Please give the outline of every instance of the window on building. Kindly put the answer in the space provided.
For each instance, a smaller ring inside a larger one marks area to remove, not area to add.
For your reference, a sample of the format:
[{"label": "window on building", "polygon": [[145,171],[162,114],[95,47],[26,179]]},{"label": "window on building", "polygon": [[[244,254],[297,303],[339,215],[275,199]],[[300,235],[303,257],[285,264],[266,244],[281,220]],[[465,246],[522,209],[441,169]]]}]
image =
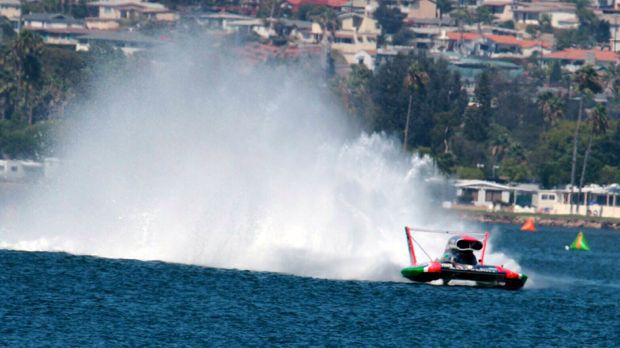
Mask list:
[{"label": "window on building", "polygon": [[495,191],[489,190],[485,192],[485,201],[490,202],[498,202],[502,201],[502,192],[500,191]]}]

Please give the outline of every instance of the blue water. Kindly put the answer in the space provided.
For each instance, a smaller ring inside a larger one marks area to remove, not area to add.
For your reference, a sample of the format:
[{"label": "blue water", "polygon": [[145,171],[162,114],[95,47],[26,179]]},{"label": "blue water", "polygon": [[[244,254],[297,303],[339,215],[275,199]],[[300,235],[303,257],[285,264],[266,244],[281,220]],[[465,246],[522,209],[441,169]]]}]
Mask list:
[{"label": "blue water", "polygon": [[620,345],[620,274],[619,268],[620,231],[584,230],[592,252],[570,252],[563,249],[576,236],[576,229],[542,229],[535,233],[524,233],[511,226],[496,226],[493,235],[495,249],[516,258],[530,278],[526,288],[518,291],[457,286],[438,286],[401,282],[334,281],[270,273],[215,269],[186,265],[111,259],[42,252],[0,251],[0,346],[27,346],[332,346],[565,346],[578,347],[589,346],[616,347]]}]

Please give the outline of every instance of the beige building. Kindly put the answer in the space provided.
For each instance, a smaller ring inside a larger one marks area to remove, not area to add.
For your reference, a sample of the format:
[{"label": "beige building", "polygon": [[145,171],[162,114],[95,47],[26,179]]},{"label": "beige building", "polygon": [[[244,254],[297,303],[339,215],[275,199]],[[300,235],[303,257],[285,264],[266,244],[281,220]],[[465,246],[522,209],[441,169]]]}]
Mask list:
[{"label": "beige building", "polygon": [[573,215],[596,216],[614,218],[620,218],[620,184],[614,184],[603,187],[596,185],[590,185],[582,188],[580,195],[578,188],[568,189],[541,190],[535,185],[502,185],[494,182],[479,180],[460,180],[455,183],[456,193],[456,203],[486,210],[501,210],[517,212],[525,212],[556,215]]},{"label": "beige building", "polygon": [[620,14],[616,13],[611,14],[602,14],[597,17],[602,20],[607,21],[610,25],[610,47],[613,51],[618,52],[620,51]]},{"label": "beige building", "polygon": [[44,13],[33,13],[23,16],[22,19],[23,27],[28,30],[53,29],[59,30],[63,29],[84,29],[84,22],[81,20],[73,18],[72,16],[58,13],[54,14]]},{"label": "beige building", "polygon": [[572,3],[568,3],[552,1],[539,1],[530,3],[524,2],[516,3],[512,8],[514,22],[517,27],[524,28],[528,25],[538,25],[543,16],[548,16],[551,20],[551,27],[559,29],[568,29],[577,28],[579,24],[576,12],[576,5]]},{"label": "beige building", "polygon": [[104,43],[114,48],[119,50],[128,56],[140,51],[146,50],[166,43],[166,41],[159,40],[134,31],[102,31],[96,32],[94,31],[89,33],[79,36],[76,48],[77,51],[89,51],[93,44],[94,45]]},{"label": "beige building", "polygon": [[104,31],[109,30],[117,30],[121,27],[118,21],[113,19],[103,19],[95,17],[90,17],[85,19],[85,25],[87,29],[92,30],[100,30]]},{"label": "beige building", "polygon": [[481,5],[482,6],[488,8],[489,10],[495,17],[498,21],[503,22],[513,20],[513,13],[512,9],[514,1],[512,0],[484,0]]},{"label": "beige building", "polygon": [[0,16],[4,16],[13,22],[18,22],[21,15],[21,4],[19,0],[0,0]]},{"label": "beige building", "polygon": [[335,33],[331,49],[340,53],[344,58],[348,64],[359,64],[359,55],[361,51],[370,52],[376,52],[377,46],[377,38],[380,34],[380,27],[377,21],[366,15],[354,13],[349,13],[339,16],[341,23],[341,29]]},{"label": "beige building", "polygon": [[97,18],[102,19],[124,21],[152,20],[157,21],[174,21],[178,18],[176,14],[161,4],[148,2],[140,0],[103,0],[89,3],[88,4],[89,7],[97,9]]},{"label": "beige building", "polygon": [[51,45],[74,46],[77,44],[77,37],[87,31],[82,20],[76,19],[69,15],[63,14],[35,13],[22,16],[22,28],[28,30],[36,32],[42,37],[44,43]]},{"label": "beige building", "polygon": [[431,0],[410,0],[402,2],[401,9],[402,12],[407,14],[406,21],[414,21],[417,19],[432,19],[439,18],[439,11],[436,2]]},{"label": "beige building", "polygon": [[[536,207],[538,212],[559,215],[567,215],[571,214],[593,216],[620,218],[620,185],[614,184],[609,186],[603,187],[596,185],[590,185],[583,188],[580,196],[577,187],[572,190],[567,189],[555,190],[541,190],[533,197],[533,203]],[[571,197],[574,204],[571,205]]]}]

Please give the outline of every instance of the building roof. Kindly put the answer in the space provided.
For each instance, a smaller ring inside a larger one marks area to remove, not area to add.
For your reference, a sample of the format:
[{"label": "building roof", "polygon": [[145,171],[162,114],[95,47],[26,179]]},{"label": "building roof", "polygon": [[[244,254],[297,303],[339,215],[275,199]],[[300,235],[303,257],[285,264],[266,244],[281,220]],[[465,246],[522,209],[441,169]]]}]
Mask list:
[{"label": "building roof", "polygon": [[220,12],[208,13],[187,14],[183,14],[183,18],[188,18],[211,19],[235,20],[242,20],[255,19],[255,17],[246,16],[233,13],[222,11]]},{"label": "building roof", "polygon": [[310,30],[312,27],[312,22],[310,21],[296,20],[283,18],[279,19],[269,19],[270,18],[266,19],[267,23],[271,21],[280,23],[286,26],[295,27],[299,29],[303,29]]},{"label": "building roof", "polygon": [[519,39],[513,36],[507,35],[484,35],[485,38],[498,44],[515,45],[519,46],[523,48],[529,48],[534,47],[541,46],[545,48],[551,48],[552,45],[547,42],[540,40],[525,40]]},{"label": "building roof", "polygon": [[262,19],[256,18],[254,19],[234,20],[226,23],[229,26],[235,26],[239,27],[250,26],[260,26],[264,25],[264,21]]},{"label": "building roof", "polygon": [[21,4],[19,0],[0,0],[0,4],[3,5],[7,6],[5,5],[21,6]]},{"label": "building roof", "polygon": [[541,46],[545,48],[551,48],[551,44],[547,42],[543,41],[535,40],[524,40],[516,38],[515,36],[507,35],[483,34],[467,32],[448,32],[447,35],[448,39],[455,41],[471,41],[483,39],[486,39],[495,43],[498,44],[519,46],[523,48],[529,48],[534,47]]},{"label": "building roof", "polygon": [[404,23],[408,26],[455,26],[457,21],[453,18],[446,17],[440,18],[415,18],[409,17],[404,19]]},{"label": "building roof", "polygon": [[576,5],[572,3],[568,3],[551,1],[546,1],[542,2],[522,3],[524,2],[517,3],[513,11],[514,12],[542,13],[559,12],[567,12],[576,13]]},{"label": "building roof", "polygon": [[470,41],[477,40],[482,38],[482,35],[478,34],[479,33],[461,32],[447,32],[446,34],[448,38],[448,39],[456,41]]},{"label": "building roof", "polygon": [[154,13],[165,12],[171,11],[163,5],[158,3],[146,2],[138,0],[117,0],[119,1],[111,0],[101,0],[103,1],[98,1],[87,3],[87,6],[91,6],[95,7],[102,6],[106,7],[123,8],[133,8],[140,9],[144,12],[150,12]]},{"label": "building roof", "polygon": [[249,62],[254,63],[264,62],[271,58],[277,58],[288,59],[312,56],[319,56],[323,51],[323,47],[320,45],[309,45],[287,46],[278,46],[256,43],[250,43],[241,48],[240,47],[240,52]]},{"label": "building roof", "polygon": [[124,31],[92,31],[88,34],[84,35],[80,37],[80,39],[98,41],[96,40],[107,41],[117,41],[137,43],[152,43],[150,44],[162,43],[162,41],[136,32]]},{"label": "building roof", "polygon": [[355,36],[355,34],[351,32],[345,31],[337,31],[334,36],[337,38],[354,38]]},{"label": "building roof", "polygon": [[482,189],[487,189],[503,191],[523,191],[532,192],[537,190],[537,188],[532,186],[526,185],[521,185],[511,186],[499,184],[495,182],[490,181],[478,180],[459,180],[455,183],[455,187],[459,188]]},{"label": "building roof", "polygon": [[503,6],[512,4],[512,0],[484,0],[481,5],[482,6]]},{"label": "building roof", "polygon": [[27,30],[40,33],[64,34],[73,34],[77,36],[77,35],[86,34],[93,32],[93,31],[86,28],[41,28],[25,27]]},{"label": "building roof", "polygon": [[486,187],[504,190],[508,190],[511,189],[507,186],[488,181],[480,180],[458,180],[455,186],[461,188],[475,188]]},{"label": "building roof", "polygon": [[[582,187],[581,191],[590,193],[603,195],[606,194],[620,194],[620,185],[616,183],[605,186],[602,186],[594,184],[590,184]],[[569,184],[565,188],[561,188],[546,190],[544,191],[560,192],[564,192],[566,193],[571,192]],[[575,186],[572,192],[576,194],[579,187]]]},{"label": "building roof", "polygon": [[22,18],[23,21],[29,21],[50,22],[71,24],[83,24],[83,21],[76,19],[72,16],[58,13],[30,13],[32,14],[24,15]]},{"label": "building roof", "polygon": [[350,0],[288,0],[286,1],[294,7],[297,8],[303,5],[317,5],[338,8],[344,7],[349,1]]},{"label": "building roof", "polygon": [[620,54],[608,50],[594,49],[587,50],[583,49],[568,48],[564,50],[560,51],[553,52],[546,54],[544,58],[547,59],[568,60],[575,61],[584,61],[591,57],[597,61],[610,62],[617,62],[620,58]]}]

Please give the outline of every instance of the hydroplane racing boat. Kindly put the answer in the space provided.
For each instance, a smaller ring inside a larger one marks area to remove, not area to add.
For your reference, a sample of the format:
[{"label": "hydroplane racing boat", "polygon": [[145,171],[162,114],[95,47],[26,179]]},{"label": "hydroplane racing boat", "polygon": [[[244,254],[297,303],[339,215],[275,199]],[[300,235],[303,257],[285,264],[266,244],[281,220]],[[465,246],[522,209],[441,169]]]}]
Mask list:
[{"label": "hydroplane racing boat", "polygon": [[[512,290],[519,289],[523,287],[528,277],[524,274],[515,272],[501,266],[489,265],[484,265],[484,257],[488,236],[488,232],[484,234],[483,242],[469,235],[455,235],[449,239],[442,257],[425,263],[418,263],[413,245],[418,243],[413,239],[410,227],[405,227],[410,257],[412,265],[401,270],[402,277],[419,282],[428,282],[441,279],[444,285],[448,284],[451,280],[461,280],[474,281],[478,285],[499,287]],[[448,231],[441,231],[414,229],[419,232],[442,233],[455,233]],[[477,260],[474,251],[481,251],[481,259]]]}]

